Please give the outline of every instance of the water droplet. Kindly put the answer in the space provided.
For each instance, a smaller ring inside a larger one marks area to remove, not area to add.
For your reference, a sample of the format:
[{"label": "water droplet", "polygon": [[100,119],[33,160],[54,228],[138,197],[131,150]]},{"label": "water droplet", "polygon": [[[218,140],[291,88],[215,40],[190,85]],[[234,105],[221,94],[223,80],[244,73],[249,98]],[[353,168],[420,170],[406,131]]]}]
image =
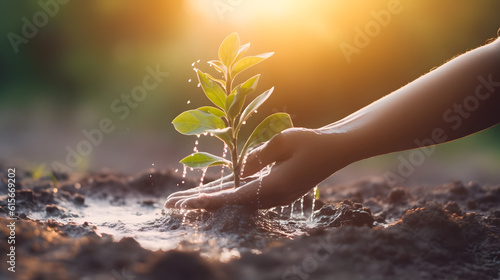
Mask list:
[{"label": "water droplet", "polygon": [[189,100],[188,99],[187,104],[190,104],[192,102]]},{"label": "water droplet", "polygon": [[199,83],[198,82],[197,87],[200,87],[201,85],[201,83]]},{"label": "water droplet", "polygon": [[151,178],[152,176],[150,173],[149,177]]},{"label": "water droplet", "polygon": [[210,133],[210,136],[212,137],[216,136],[212,133]]},{"label": "water droplet", "polygon": [[208,132],[204,132],[203,135],[203,136],[207,136],[208,134]]},{"label": "water droplet", "polygon": [[190,65],[193,66],[195,65],[195,62],[194,62]]},{"label": "water droplet", "polygon": [[254,110],[254,113],[257,113],[257,110]]},{"label": "water droplet", "polygon": [[204,185],[203,184],[204,179],[208,168],[206,167],[204,168],[202,168],[202,174],[200,180],[200,186]]},{"label": "water droplet", "polygon": [[[185,178],[187,173],[187,166],[185,165],[183,165],[183,169],[182,178]],[[184,184],[184,181],[181,182]]]},{"label": "water droplet", "polygon": [[176,169],[173,171],[177,173],[178,171],[178,169]]},{"label": "water droplet", "polygon": [[198,134],[196,135],[198,139],[199,138],[201,137],[201,134]]},{"label": "water droplet", "polygon": [[53,192],[56,193],[58,192],[58,189],[57,188],[53,188]]},{"label": "water droplet", "polygon": [[199,143],[198,139],[196,140],[195,141],[193,149],[193,152],[196,153],[198,152],[198,148],[197,147]]},{"label": "water droplet", "polygon": [[200,59],[195,62],[200,63]]},{"label": "water droplet", "polygon": [[156,164],[152,163],[152,167],[153,166]]},{"label": "water droplet", "polygon": [[188,79],[188,82],[191,82],[192,80],[193,79]]},{"label": "water droplet", "polygon": [[246,123],[246,121],[244,121],[243,120],[242,125],[245,125]]}]

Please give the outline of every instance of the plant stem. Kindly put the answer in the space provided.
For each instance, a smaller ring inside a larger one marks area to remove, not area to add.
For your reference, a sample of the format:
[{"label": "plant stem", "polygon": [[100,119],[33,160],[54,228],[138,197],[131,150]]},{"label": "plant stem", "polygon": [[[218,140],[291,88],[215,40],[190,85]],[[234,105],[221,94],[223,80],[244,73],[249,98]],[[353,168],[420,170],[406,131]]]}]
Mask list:
[{"label": "plant stem", "polygon": [[[233,148],[231,151],[231,159],[233,164],[234,182],[234,188],[238,188],[240,184],[240,173],[241,167],[238,156],[237,139],[239,127],[237,127],[237,125],[234,119],[229,119],[229,123],[232,131]],[[226,96],[230,95],[232,91],[232,79],[230,73],[228,72],[226,76],[225,74],[226,80]]]},{"label": "plant stem", "polygon": [[233,151],[231,152],[233,165],[234,181],[234,187],[237,188],[239,187],[240,181],[240,172],[241,166],[239,165],[238,158],[237,146],[236,142],[236,138],[233,138]]}]

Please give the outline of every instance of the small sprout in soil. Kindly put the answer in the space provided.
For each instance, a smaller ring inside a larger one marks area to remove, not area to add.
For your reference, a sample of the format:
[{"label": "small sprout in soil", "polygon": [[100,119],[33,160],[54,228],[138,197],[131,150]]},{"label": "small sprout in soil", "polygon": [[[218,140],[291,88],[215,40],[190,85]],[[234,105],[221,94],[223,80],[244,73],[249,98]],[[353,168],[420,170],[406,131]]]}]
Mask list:
[{"label": "small sprout in soil", "polygon": [[290,116],[286,113],[274,113],[263,120],[254,130],[245,142],[241,149],[237,144],[243,140],[238,136],[241,128],[252,114],[269,98],[273,91],[274,87],[269,89],[257,96],[245,106],[246,100],[256,89],[261,74],[255,75],[239,85],[234,85],[235,78],[245,70],[271,57],[274,53],[270,52],[257,55],[244,57],[251,43],[240,45],[240,39],[236,33],[232,33],[223,40],[218,52],[219,60],[208,61],[209,65],[216,69],[218,75],[223,77],[216,77],[195,68],[200,85],[208,98],[215,106],[205,106],[192,110],[185,111],[176,117],[172,122],[176,130],[182,134],[189,135],[197,135],[208,133],[215,136],[227,145],[231,156],[230,160],[204,152],[196,152],[184,158],[179,162],[192,168],[205,168],[220,165],[226,166],[233,170],[235,187],[239,187],[241,172],[245,156],[249,150],[266,141],[282,131],[293,126]]}]

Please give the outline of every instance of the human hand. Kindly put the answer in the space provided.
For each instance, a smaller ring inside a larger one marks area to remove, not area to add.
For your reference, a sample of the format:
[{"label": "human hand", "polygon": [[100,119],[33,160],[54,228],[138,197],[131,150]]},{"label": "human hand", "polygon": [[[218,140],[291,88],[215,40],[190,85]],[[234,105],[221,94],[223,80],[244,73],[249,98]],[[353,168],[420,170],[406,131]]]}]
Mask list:
[{"label": "human hand", "polygon": [[[349,163],[342,154],[346,150],[341,143],[343,139],[340,134],[325,134],[317,130],[301,128],[290,128],[276,135],[270,140],[251,152],[248,157],[242,176],[240,188],[234,188],[231,175],[220,180],[192,189],[175,193],[169,196],[165,204],[165,208],[198,209],[205,209],[210,210],[219,208],[224,205],[246,205],[257,208],[270,208],[276,206],[289,204],[302,196],[315,186],[334,172],[343,167]],[[263,172],[268,166],[272,166],[268,172]]]}]

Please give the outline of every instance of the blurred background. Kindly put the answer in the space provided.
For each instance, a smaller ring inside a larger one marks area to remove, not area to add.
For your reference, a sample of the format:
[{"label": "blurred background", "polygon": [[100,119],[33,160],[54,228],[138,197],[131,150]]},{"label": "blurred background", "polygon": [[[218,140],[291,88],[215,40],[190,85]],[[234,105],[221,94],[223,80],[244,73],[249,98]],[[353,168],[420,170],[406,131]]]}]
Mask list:
[{"label": "blurred background", "polygon": [[[43,0],[39,1],[2,1],[0,23],[0,163],[21,165],[34,169],[44,166],[49,169],[60,163],[76,171],[100,170],[106,168],[122,172],[134,173],[151,168],[181,168],[177,161],[191,152],[196,138],[178,134],[169,122],[182,111],[206,105],[208,101],[197,84],[193,66],[216,74],[205,62],[217,58],[218,45],[230,32],[237,32],[243,43],[251,42],[250,55],[274,50],[273,57],[247,71],[240,80],[262,72],[258,92],[275,86],[275,93],[248,125],[249,130],[271,112],[285,111],[292,115],[295,126],[319,127],[337,120],[402,86],[456,55],[481,45],[500,28],[500,1],[424,1],[394,0],[360,1],[321,0],[315,1],[289,0],[195,0],[174,1],[90,0],[84,1]],[[500,183],[500,126],[451,143],[442,145],[403,183],[473,180],[494,184]],[[408,157],[409,151],[366,160],[352,165],[331,178],[336,182],[371,175],[384,175],[386,171],[397,172],[400,156]],[[127,103],[123,96],[130,96],[132,89],[142,83],[150,68],[168,74],[140,101]],[[82,130],[95,131],[103,119],[109,120],[114,130],[104,134],[99,144],[83,147],[81,143],[87,139]],[[222,154],[222,145],[216,139],[201,138],[200,150],[212,150]],[[376,15],[389,7],[397,7],[398,12],[376,27]],[[85,154],[70,167],[67,162],[68,155],[79,149]],[[363,45],[356,45],[358,30],[370,33]],[[340,45],[357,48],[347,56]]]}]

